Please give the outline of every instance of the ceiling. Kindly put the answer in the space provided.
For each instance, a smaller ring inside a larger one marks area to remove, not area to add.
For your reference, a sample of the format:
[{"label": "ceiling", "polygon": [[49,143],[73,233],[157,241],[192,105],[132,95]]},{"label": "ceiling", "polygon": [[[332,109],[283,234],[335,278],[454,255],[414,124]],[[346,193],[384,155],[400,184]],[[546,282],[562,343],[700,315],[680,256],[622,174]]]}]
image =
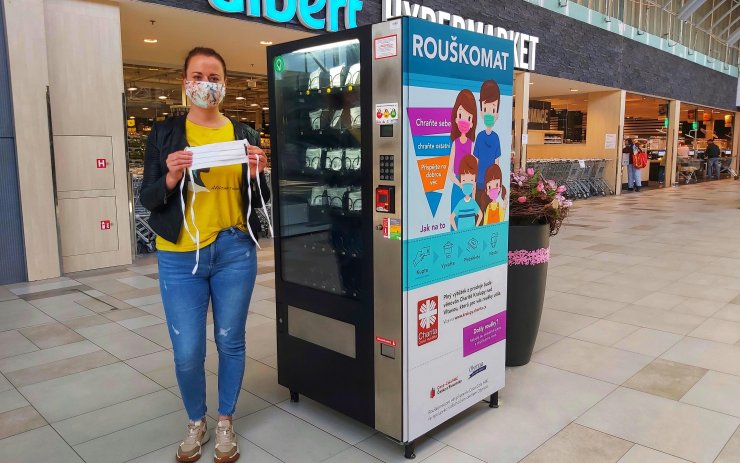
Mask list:
[{"label": "ceiling", "polygon": [[[254,121],[259,111],[268,104],[266,69],[266,47],[261,41],[279,43],[296,40],[313,34],[234,18],[212,15],[131,0],[120,1],[125,88],[137,88],[127,91],[127,106],[128,114],[135,117],[152,118],[169,112],[169,106],[181,104],[181,69],[183,61],[189,50],[197,46],[213,47],[223,56],[227,64],[227,93],[223,107],[225,113],[246,121]],[[143,39],[157,39],[157,44],[146,43]],[[250,86],[248,82],[256,83],[256,87]]]}]

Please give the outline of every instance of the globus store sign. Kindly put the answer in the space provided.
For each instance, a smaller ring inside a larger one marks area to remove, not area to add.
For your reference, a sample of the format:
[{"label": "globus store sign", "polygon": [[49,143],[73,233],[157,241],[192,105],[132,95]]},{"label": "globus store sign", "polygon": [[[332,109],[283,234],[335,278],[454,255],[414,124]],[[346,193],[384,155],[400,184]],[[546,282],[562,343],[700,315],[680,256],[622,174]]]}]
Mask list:
[{"label": "globus store sign", "polygon": [[[357,28],[357,16],[363,6],[363,0],[283,0],[279,6],[278,0],[209,0],[209,4],[216,10],[225,13],[241,13],[251,17],[263,18],[278,23],[287,23],[297,19],[305,28],[313,30],[325,30],[331,32],[340,30],[339,23],[340,10],[344,10],[344,29]],[[416,17],[441,24],[448,24],[455,27],[511,40],[514,42],[514,68],[531,71],[535,70],[537,45],[540,41],[537,37],[472,20],[404,0],[382,0],[382,20],[384,21],[404,16]]]}]

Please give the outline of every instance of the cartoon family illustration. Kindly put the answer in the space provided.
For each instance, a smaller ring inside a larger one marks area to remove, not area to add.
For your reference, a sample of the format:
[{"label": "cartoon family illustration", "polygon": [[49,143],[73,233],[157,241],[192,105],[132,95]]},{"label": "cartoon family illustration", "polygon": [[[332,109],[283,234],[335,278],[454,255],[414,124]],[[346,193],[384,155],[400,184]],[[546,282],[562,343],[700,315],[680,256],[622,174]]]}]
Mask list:
[{"label": "cartoon family illustration", "polygon": [[[453,122],[450,135],[452,142],[447,179],[453,184],[450,222],[453,231],[470,229],[478,226],[498,223],[504,220],[507,201],[499,160],[501,156],[500,140],[493,128],[498,118],[501,95],[498,84],[491,79],[483,83],[480,90],[479,107],[472,92],[467,89],[462,90],[457,97],[451,115]],[[479,108],[485,128],[476,135],[474,130],[477,126]]]}]

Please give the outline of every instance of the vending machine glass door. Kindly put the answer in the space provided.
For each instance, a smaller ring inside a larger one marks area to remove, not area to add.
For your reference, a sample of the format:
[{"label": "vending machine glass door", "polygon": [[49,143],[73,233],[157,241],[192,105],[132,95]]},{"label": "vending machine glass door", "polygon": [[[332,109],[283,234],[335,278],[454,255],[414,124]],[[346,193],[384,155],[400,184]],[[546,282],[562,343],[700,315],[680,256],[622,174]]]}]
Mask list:
[{"label": "vending machine glass door", "polygon": [[365,251],[360,225],[363,205],[361,184],[362,178],[360,50],[360,40],[352,39],[294,50],[274,59],[274,93],[277,116],[277,142],[279,182],[278,196],[280,216],[280,230],[281,274],[284,281],[359,300],[365,290],[361,276],[361,264]]}]

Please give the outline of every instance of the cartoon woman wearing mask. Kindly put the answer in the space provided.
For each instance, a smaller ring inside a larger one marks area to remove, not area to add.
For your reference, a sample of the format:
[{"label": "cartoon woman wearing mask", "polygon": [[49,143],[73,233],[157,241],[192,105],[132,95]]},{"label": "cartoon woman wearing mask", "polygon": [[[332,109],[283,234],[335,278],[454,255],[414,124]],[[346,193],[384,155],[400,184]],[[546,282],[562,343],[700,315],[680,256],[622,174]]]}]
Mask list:
[{"label": "cartoon woman wearing mask", "polygon": [[503,222],[505,218],[506,210],[506,189],[503,185],[502,177],[503,177],[500,167],[496,164],[491,164],[485,172],[485,192],[488,204],[485,208],[485,212],[483,216],[483,224],[488,225]]},{"label": "cartoon woman wearing mask", "polygon": [[[458,95],[451,113],[452,124],[450,136],[453,143],[450,154],[449,164],[452,168],[448,168],[448,180],[455,185],[452,190],[451,206],[453,209],[464,196],[460,179],[460,167],[462,159],[467,155],[472,155],[474,148],[475,134],[475,130],[477,123],[477,106],[475,98],[473,94],[470,90],[464,89]],[[474,191],[472,196],[475,197]]]}]

